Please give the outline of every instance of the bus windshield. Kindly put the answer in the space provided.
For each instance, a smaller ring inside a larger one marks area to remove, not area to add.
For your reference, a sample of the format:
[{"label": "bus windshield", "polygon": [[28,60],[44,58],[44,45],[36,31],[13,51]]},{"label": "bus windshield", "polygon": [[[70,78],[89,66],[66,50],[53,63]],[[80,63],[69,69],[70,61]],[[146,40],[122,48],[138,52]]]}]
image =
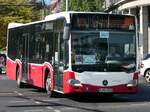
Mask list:
[{"label": "bus windshield", "polygon": [[110,31],[72,31],[71,34],[71,52],[72,70],[76,72],[92,71],[111,72],[121,72],[119,71],[126,72],[131,72],[135,71],[136,59],[136,52],[135,43],[136,45],[135,38],[135,32],[131,31],[117,32],[119,31],[112,31],[108,30]]}]

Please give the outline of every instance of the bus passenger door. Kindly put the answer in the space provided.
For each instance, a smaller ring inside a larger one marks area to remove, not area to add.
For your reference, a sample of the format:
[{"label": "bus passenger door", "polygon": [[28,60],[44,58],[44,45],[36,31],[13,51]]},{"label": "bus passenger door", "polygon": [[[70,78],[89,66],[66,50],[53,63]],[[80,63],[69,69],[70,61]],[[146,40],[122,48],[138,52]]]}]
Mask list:
[{"label": "bus passenger door", "polygon": [[58,73],[58,85],[61,91],[63,91],[63,79],[64,65],[64,59],[63,61],[64,55],[63,57],[64,51],[64,44],[63,37],[63,33],[59,33],[58,38],[58,48],[59,56],[59,60]]},{"label": "bus passenger door", "polygon": [[57,45],[56,43],[55,50],[55,55],[54,70],[54,79],[55,89],[57,89],[59,91],[63,91],[63,71],[64,67],[63,64],[64,66],[63,61],[63,47],[64,49],[63,45],[63,41],[62,34],[60,33],[58,33],[57,37],[55,38],[57,38],[55,42],[59,43]]},{"label": "bus passenger door", "polygon": [[22,38],[23,40],[22,44],[23,42],[22,55],[22,81],[25,82],[28,80],[28,69],[29,55],[29,35],[30,34],[27,33],[23,34]]}]

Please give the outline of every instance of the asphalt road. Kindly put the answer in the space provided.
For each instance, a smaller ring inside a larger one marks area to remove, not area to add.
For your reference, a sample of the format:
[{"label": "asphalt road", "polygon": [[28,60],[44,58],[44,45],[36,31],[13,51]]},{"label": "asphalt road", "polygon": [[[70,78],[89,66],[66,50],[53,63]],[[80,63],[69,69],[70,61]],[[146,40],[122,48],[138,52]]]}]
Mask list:
[{"label": "asphalt road", "polygon": [[116,95],[111,98],[105,98],[97,96],[89,95],[82,96],[78,97],[67,97],[60,95],[59,96],[55,98],[51,98],[47,96],[45,92],[36,89],[30,88],[18,89],[15,81],[11,81],[6,79],[5,75],[0,75],[0,112],[150,112],[150,84],[146,84],[142,77],[139,82],[140,90],[137,94],[127,95]]}]

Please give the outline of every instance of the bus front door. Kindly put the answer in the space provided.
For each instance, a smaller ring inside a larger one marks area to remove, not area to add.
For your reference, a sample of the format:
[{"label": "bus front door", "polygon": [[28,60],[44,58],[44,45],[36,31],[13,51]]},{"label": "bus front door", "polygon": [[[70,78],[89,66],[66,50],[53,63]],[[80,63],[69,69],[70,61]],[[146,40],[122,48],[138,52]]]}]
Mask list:
[{"label": "bus front door", "polygon": [[22,38],[23,36],[22,40],[23,38],[23,48],[22,51],[23,49],[22,56],[22,82],[27,82],[28,78],[28,68],[29,54],[29,34],[25,33],[27,34],[23,34]]},{"label": "bus front door", "polygon": [[55,49],[55,55],[54,70],[54,81],[55,89],[57,89],[59,91],[63,91],[63,67],[64,69],[63,64],[64,66],[63,61],[63,43],[62,34],[60,33],[56,34],[55,33],[56,40],[54,41],[58,43],[56,44]]}]

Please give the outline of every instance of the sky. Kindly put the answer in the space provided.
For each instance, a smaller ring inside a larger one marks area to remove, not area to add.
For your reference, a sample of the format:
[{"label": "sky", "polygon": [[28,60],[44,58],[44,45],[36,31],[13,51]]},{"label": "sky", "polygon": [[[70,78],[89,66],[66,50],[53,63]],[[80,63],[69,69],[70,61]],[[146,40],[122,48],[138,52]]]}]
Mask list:
[{"label": "sky", "polygon": [[[52,0],[44,0],[45,4],[49,5]],[[43,3],[43,0],[37,0],[37,2],[41,2],[42,1]]]},{"label": "sky", "polygon": [[56,3],[58,0],[37,0],[37,2],[42,2],[43,4],[43,1],[44,1],[46,5],[49,5],[53,3]]},{"label": "sky", "polygon": [[52,0],[44,0],[45,2],[45,4],[49,5],[51,1]]}]

